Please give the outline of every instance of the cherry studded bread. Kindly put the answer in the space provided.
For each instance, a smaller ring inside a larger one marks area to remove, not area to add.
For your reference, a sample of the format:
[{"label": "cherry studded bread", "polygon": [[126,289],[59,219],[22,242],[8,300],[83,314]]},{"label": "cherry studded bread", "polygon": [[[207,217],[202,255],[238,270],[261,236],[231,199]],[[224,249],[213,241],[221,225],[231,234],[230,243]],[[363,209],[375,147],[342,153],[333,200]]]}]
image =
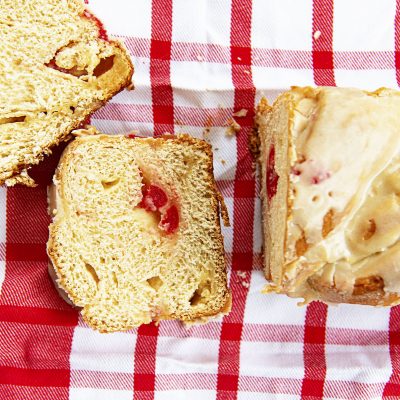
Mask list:
[{"label": "cherry studded bread", "polygon": [[82,308],[82,316],[91,327],[103,332],[120,331],[161,319],[178,319],[189,323],[230,311],[230,293],[227,287],[223,242],[220,226],[219,211],[221,205],[223,217],[227,216],[225,207],[214,182],[211,148],[206,142],[185,136],[154,138],[131,138],[123,136],[83,135],[71,143],[64,152],[54,178],[53,197],[54,220],[50,227],[48,251],[59,285],[75,305]]},{"label": "cherry studded bread", "polygon": [[270,290],[296,297],[302,297],[307,301],[316,299],[328,302],[376,305],[394,305],[400,303],[400,92],[382,88],[374,92],[342,88],[294,88],[280,96],[271,107],[264,98],[259,105],[256,119],[261,144],[260,157],[262,177],[263,218],[265,238],[265,275],[271,281]]},{"label": "cherry studded bread", "polygon": [[51,148],[67,138],[69,132],[82,124],[87,118],[92,113],[118,92],[131,83],[133,67],[124,47],[117,41],[109,40],[103,26],[84,6],[83,2],[76,0],[1,0],[0,6],[0,185],[4,183],[11,185],[18,183],[33,185],[34,181],[28,177],[27,170],[42,159],[44,155],[51,152]]}]

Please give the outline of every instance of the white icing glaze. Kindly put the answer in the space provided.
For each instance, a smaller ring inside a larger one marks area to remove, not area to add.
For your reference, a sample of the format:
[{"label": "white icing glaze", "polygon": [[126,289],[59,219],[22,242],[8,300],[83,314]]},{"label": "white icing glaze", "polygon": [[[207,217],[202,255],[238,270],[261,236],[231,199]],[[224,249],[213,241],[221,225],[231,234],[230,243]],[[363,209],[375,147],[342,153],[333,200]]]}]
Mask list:
[{"label": "white icing glaze", "polygon": [[[287,225],[287,263],[296,261],[284,271],[291,281],[288,286],[294,288],[304,281],[304,258],[310,275],[318,268],[326,268],[321,276],[325,282],[334,283],[339,290],[351,290],[356,277],[379,275],[384,279],[386,291],[400,292],[400,263],[396,263],[393,251],[384,251],[396,244],[400,236],[400,116],[400,97],[397,92],[385,91],[371,94],[355,89],[323,88],[313,89],[295,89],[293,91],[294,108],[292,124],[293,149],[291,155],[291,189],[289,195],[292,202],[291,216]],[[303,234],[309,248],[300,260],[294,253],[296,242]],[[331,212],[333,230],[323,233],[324,218]],[[399,277],[394,283],[392,275]],[[368,262],[373,258],[374,264]]]}]

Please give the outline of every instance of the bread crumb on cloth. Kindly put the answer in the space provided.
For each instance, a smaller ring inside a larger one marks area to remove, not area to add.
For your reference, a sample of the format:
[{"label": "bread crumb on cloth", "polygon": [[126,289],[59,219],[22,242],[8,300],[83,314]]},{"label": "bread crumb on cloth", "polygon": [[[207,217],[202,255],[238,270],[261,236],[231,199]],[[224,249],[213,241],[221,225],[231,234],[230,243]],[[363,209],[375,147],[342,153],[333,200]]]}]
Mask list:
[{"label": "bread crumb on cloth", "polygon": [[237,122],[235,119],[231,118],[226,123],[226,125],[228,125],[225,131],[225,135],[228,136],[232,136],[236,134],[236,133],[240,131],[241,127]]},{"label": "bread crumb on cloth", "polygon": [[242,109],[232,114],[235,117],[246,117],[248,112],[248,110],[246,109]]}]

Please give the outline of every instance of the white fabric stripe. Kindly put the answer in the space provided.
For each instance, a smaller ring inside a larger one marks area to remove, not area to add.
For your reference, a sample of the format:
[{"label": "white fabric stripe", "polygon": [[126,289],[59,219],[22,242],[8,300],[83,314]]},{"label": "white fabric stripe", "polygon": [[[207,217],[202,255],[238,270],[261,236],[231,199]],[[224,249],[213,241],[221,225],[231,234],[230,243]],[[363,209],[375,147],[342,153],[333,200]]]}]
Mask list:
[{"label": "white fabric stripe", "polygon": [[7,191],[5,187],[0,187],[0,243],[5,243],[6,241],[6,195]]},{"label": "white fabric stripe", "polygon": [[77,388],[71,387],[69,391],[69,400],[127,400],[131,400],[133,397],[133,391],[126,390],[120,391],[103,389],[87,388]]},{"label": "white fabric stripe", "polygon": [[0,295],[1,293],[2,287],[5,277],[6,269],[6,265],[5,261],[1,260],[0,261]]},{"label": "white fabric stripe", "polygon": [[334,23],[333,46],[334,50],[343,51],[352,51],[356,50],[363,51],[378,51],[393,50],[394,42],[394,23],[396,2],[391,0],[381,0],[378,2],[374,0],[352,0],[352,12],[349,8],[349,3],[344,0],[340,0],[334,2]]},{"label": "white fabric stripe", "polygon": [[91,329],[78,326],[74,331],[70,360],[71,370],[85,370],[100,371],[123,372],[133,373],[134,369],[134,362],[133,357],[136,341],[136,335],[129,333],[122,332],[105,335]]}]

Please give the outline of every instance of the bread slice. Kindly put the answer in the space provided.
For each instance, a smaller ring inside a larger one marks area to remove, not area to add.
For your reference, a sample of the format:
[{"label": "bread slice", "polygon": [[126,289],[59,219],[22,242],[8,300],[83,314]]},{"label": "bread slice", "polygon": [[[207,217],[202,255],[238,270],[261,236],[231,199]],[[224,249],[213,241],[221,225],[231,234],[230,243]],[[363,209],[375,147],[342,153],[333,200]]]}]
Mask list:
[{"label": "bread slice", "polygon": [[1,0],[0,6],[0,185],[4,183],[11,185],[18,183],[33,185],[33,180],[29,178],[26,170],[43,159],[44,155],[51,152],[51,148],[67,138],[71,130],[77,128],[92,113],[118,92],[131,83],[133,67],[125,49],[119,42],[108,39],[103,26],[85,7],[80,0]]},{"label": "bread slice", "polygon": [[383,88],[373,92],[347,88],[295,88],[278,97],[271,108],[263,98],[258,107],[256,119],[261,144],[260,159],[262,174],[263,219],[265,239],[265,275],[271,281],[270,290],[296,297],[302,297],[307,301],[318,299],[326,302],[353,303],[376,305],[394,305],[400,302],[400,92]]},{"label": "bread slice", "polygon": [[230,293],[227,287],[223,241],[220,228],[219,207],[222,206],[223,216],[227,216],[225,207],[214,181],[211,148],[206,142],[184,135],[155,138],[131,138],[123,136],[84,135],[72,142],[64,151],[54,178],[56,202],[56,214],[50,228],[48,253],[55,270],[58,282],[75,305],[81,307],[84,320],[92,327],[102,332],[120,331],[161,319],[177,319],[187,322],[199,321],[230,310]]}]

